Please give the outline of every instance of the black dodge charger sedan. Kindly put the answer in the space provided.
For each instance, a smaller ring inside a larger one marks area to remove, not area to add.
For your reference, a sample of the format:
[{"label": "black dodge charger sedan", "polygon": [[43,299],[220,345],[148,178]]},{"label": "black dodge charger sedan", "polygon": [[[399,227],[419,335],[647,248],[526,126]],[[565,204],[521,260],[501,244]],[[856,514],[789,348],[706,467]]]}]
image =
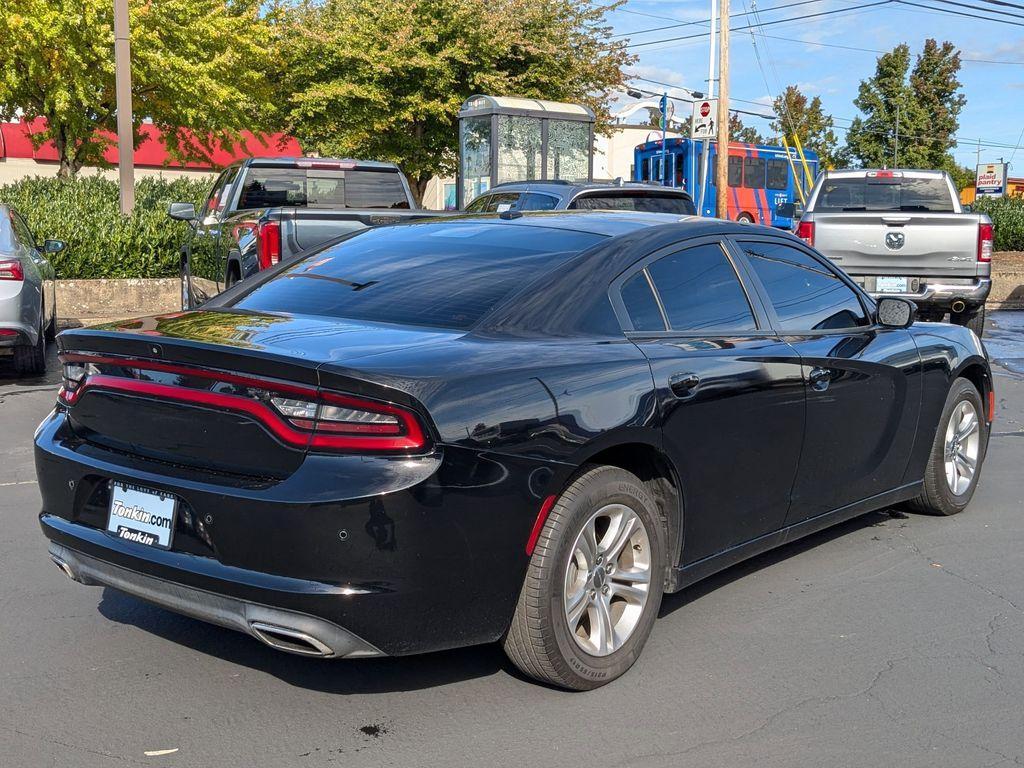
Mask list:
[{"label": "black dodge charger sedan", "polygon": [[325,658],[400,655],[498,641],[525,674],[570,689],[595,688],[627,671],[651,631],[663,596],[759,552],[877,508],[904,502],[923,512],[951,514],[964,510],[974,492],[987,446],[994,401],[987,353],[968,328],[914,321],[914,305],[896,297],[874,301],[818,253],[787,233],[718,221],[616,212],[510,214],[442,219],[365,230],[248,280],[196,310],[66,332],[58,338],[64,378],[56,406],[36,434],[36,462],[42,495],[41,523],[54,562],[76,582],[112,587],[182,613],[241,630],[278,649]]}]

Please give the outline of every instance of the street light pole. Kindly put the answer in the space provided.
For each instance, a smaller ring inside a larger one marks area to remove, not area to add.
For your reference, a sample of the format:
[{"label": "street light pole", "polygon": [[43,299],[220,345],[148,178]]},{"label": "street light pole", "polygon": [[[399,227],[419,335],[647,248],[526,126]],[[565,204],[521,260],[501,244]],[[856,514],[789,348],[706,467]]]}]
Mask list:
[{"label": "street light pole", "polygon": [[667,186],[667,157],[666,136],[668,120],[668,96],[667,91],[663,93],[660,101],[661,113],[661,131],[662,135],[661,148],[661,182],[662,186]]},{"label": "street light pole", "polygon": [[132,109],[128,0],[114,0],[114,29],[115,81],[120,199],[120,208],[123,215],[131,214],[134,204],[134,143]]},{"label": "street light pole", "polygon": [[[715,72],[716,34],[717,0],[710,0],[711,22],[709,40],[709,53],[707,98],[713,99],[715,95]],[[700,186],[697,207],[697,214],[703,217],[706,191],[709,179],[709,166],[711,139],[703,140],[700,180]]]}]

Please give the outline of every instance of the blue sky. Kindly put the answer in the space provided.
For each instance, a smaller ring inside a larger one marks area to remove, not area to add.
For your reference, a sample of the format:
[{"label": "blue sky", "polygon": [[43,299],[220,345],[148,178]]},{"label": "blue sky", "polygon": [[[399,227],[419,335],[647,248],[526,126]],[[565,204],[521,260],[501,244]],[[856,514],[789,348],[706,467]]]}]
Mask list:
[{"label": "blue sky", "polygon": [[[878,53],[817,46],[812,43],[885,51],[904,41],[917,53],[927,37],[951,41],[960,48],[962,57],[1012,63],[963,62],[960,77],[967,102],[960,117],[960,144],[953,151],[959,163],[973,167],[977,157],[977,139],[982,139],[981,162],[1013,159],[1011,173],[1024,176],[1024,148],[1013,150],[1022,140],[1024,125],[1024,0],[1011,0],[1018,8],[977,0],[957,0],[965,5],[944,4],[938,0],[913,0],[934,7],[1004,19],[1020,26],[962,17],[891,2],[871,7],[864,3],[823,0],[773,11],[768,10],[799,0],[762,0],[756,5],[760,22],[797,17],[801,20],[766,26],[755,34],[760,67],[749,31],[735,31],[737,27],[754,22],[752,15],[733,18],[731,69],[732,106],[754,112],[766,111],[755,103],[768,104],[787,84],[797,84],[805,94],[821,96],[826,110],[835,115],[840,141],[845,142],[844,128],[857,113],[853,103],[860,81],[873,73]],[[638,30],[709,19],[711,0],[631,0],[608,16],[617,35],[630,35],[631,51],[641,57],[629,71],[649,80],[678,84],[700,91],[706,90],[708,46],[707,23],[638,34]],[[730,0],[733,15],[755,10],[751,0]],[[648,45],[635,44],[703,32],[699,38]],[[741,114],[745,122],[767,131],[767,121]],[[662,86],[636,79],[635,86],[662,91]],[[806,16],[842,8],[851,10],[813,19]],[[1019,18],[998,15],[997,11],[1019,14]]]}]

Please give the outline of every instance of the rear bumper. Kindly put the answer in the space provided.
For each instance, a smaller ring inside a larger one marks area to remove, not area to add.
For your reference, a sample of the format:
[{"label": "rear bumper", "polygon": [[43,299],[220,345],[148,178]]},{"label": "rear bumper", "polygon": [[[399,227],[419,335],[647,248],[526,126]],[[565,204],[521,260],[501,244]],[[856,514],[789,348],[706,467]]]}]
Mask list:
[{"label": "rear bumper", "polygon": [[51,559],[70,579],[86,585],[110,587],[178,613],[246,633],[276,649],[301,655],[334,658],[370,657],[384,655],[380,650],[338,625],[315,616],[260,604],[179,584],[115,565],[51,541],[49,551]]},{"label": "rear bumper", "polygon": [[878,292],[874,290],[874,277],[854,276],[854,280],[861,284],[870,295],[876,298],[888,296],[908,299],[921,304],[950,309],[955,301],[960,301],[969,306],[976,306],[984,304],[991,291],[992,283],[990,277],[978,278],[969,283],[955,284],[939,282],[928,282],[926,278],[922,278],[919,290],[915,292],[899,293]]}]

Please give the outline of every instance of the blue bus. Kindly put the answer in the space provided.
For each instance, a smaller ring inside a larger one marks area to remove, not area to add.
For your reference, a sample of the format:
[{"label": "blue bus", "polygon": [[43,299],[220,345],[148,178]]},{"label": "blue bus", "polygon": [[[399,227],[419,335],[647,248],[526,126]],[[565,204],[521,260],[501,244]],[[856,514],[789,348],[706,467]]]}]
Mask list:
[{"label": "blue bus", "polygon": [[[796,183],[805,182],[803,166],[793,149],[793,166],[802,177],[796,181],[784,147],[736,142],[730,142],[728,164],[728,219],[763,224],[789,229],[795,224],[793,218],[779,215],[776,210],[780,204],[798,202]],[[668,168],[662,169],[662,140],[649,141],[637,146],[634,151],[634,181],[662,182],[667,186],[685,188],[698,204],[703,142],[687,138],[671,138],[666,141],[665,163]],[[701,216],[715,216],[717,189],[714,183],[717,158],[717,142],[711,142],[709,172]],[[804,154],[810,169],[812,179],[817,176],[819,163],[816,153],[804,150]]]}]

